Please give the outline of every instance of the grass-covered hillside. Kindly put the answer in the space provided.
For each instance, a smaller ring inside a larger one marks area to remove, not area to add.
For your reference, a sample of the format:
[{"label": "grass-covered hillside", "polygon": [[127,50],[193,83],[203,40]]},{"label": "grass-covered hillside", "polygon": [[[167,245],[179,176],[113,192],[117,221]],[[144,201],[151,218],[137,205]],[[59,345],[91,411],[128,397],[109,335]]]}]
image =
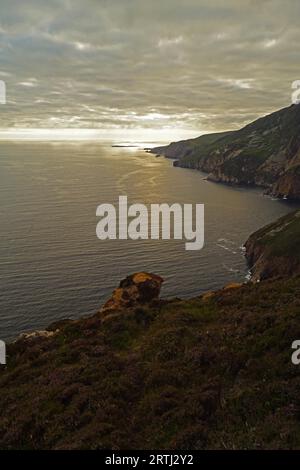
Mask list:
[{"label": "grass-covered hillside", "polygon": [[205,134],[197,138],[184,140],[178,142],[174,142],[167,146],[157,147],[151,150],[152,153],[156,153],[158,155],[163,155],[168,158],[180,159],[180,162],[185,162],[187,166],[193,168],[197,168],[197,160],[199,154],[204,154],[208,153],[212,149],[215,144],[226,136],[232,133],[230,132],[217,133]]},{"label": "grass-covered hillside", "polygon": [[206,135],[190,140],[170,144],[169,146],[152,149],[152,152],[178,159],[174,165],[198,169],[209,173],[209,179],[231,184],[254,185],[265,187],[271,193],[279,197],[287,197],[293,199],[300,199],[300,109],[300,105],[293,105],[259,119],[237,131]]},{"label": "grass-covered hillside", "polygon": [[291,363],[291,343],[300,337],[300,278],[296,277],[285,281],[269,281],[241,286],[234,286],[189,300],[156,301],[152,306],[124,308],[104,316],[101,312],[93,317],[54,325],[46,333],[28,336],[8,346],[8,366],[1,366],[0,383],[0,449],[7,449],[211,449],[239,449],[300,448],[300,368]]},{"label": "grass-covered hillside", "polygon": [[259,230],[252,235],[250,237],[246,243],[246,249],[247,257],[253,273],[253,280],[262,280],[266,278],[277,277],[284,277],[297,274],[300,274],[300,212],[299,210],[281,218],[275,222]]}]

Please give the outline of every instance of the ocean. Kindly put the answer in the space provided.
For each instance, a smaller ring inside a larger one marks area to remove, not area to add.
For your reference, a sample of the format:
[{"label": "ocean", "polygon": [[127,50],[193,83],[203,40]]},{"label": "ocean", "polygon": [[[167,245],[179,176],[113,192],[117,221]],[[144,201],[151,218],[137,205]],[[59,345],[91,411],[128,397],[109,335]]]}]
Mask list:
[{"label": "ocean", "polygon": [[[205,291],[219,288],[230,282],[245,282],[248,272],[242,246],[252,232],[292,210],[295,206],[285,201],[277,201],[263,195],[260,189],[235,188],[206,181],[201,172],[173,167],[170,160],[144,152],[143,147],[160,146],[161,142],[76,142],[20,142],[0,142],[0,210],[1,220],[0,243],[0,338],[6,340],[12,339],[22,332],[44,328],[52,322],[65,318],[75,318],[94,313],[109,296],[121,279],[136,271],[148,271],[161,275],[165,280],[162,292],[163,297],[194,297]],[[205,245],[201,251],[185,251],[184,240],[99,240],[96,236],[96,207],[103,203],[118,204],[119,195],[128,195],[128,203],[141,203],[148,205],[155,203],[203,203],[205,207]],[[117,148],[114,144],[126,145]]]}]

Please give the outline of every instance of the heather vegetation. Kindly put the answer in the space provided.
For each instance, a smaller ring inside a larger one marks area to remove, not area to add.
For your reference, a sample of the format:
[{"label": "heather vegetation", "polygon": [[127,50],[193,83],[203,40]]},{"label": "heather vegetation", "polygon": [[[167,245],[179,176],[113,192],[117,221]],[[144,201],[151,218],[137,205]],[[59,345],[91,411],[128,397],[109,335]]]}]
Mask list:
[{"label": "heather vegetation", "polygon": [[[159,294],[163,278],[147,273],[136,273],[123,280],[112,296],[94,316],[54,323],[45,331],[24,335],[8,346],[7,366],[0,366],[0,449],[300,449],[300,368],[292,363],[292,343],[300,338],[300,287],[298,242],[300,233],[299,211],[285,217],[252,235],[245,246],[249,262],[255,263],[253,282],[258,268],[257,263],[262,257],[264,264],[264,281],[230,285],[216,292],[208,292],[190,300],[173,299],[160,301]],[[280,260],[281,271],[273,270],[276,257]],[[292,261],[288,271],[283,267]]]},{"label": "heather vegetation", "polygon": [[291,342],[300,336],[300,279],[296,277],[285,281],[268,281],[258,284],[231,287],[190,300],[159,301],[150,306],[129,308],[103,318],[100,314],[84,319],[54,325],[48,330],[56,332],[53,336],[24,338],[9,346],[8,367],[1,369],[0,448],[38,449],[42,448],[61,449],[106,448],[121,449],[140,448],[175,449],[300,448],[300,401],[299,396],[300,378],[298,368],[291,363]]}]

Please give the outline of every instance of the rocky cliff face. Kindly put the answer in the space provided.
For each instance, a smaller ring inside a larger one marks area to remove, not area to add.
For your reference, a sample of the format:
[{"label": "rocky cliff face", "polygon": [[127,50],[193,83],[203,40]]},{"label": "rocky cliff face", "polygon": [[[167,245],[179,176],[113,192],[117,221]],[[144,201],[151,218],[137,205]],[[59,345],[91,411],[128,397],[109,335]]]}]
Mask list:
[{"label": "rocky cliff face", "polygon": [[153,274],[144,272],[140,272],[131,275],[121,281],[119,287],[113,291],[112,297],[103,305],[99,312],[102,318],[106,317],[110,314],[114,314],[117,312],[138,307],[145,307],[153,305],[154,302],[158,301],[163,280],[160,276]]},{"label": "rocky cliff face", "polygon": [[168,146],[152,149],[152,153],[157,153],[177,159],[175,166],[194,168],[208,173],[211,180],[231,184],[252,185],[264,187],[269,193],[279,197],[284,197],[292,199],[300,199],[300,105],[293,105],[256,121],[237,131],[206,135],[200,137],[196,139],[173,143]]},{"label": "rocky cliff face", "polygon": [[284,198],[296,200],[300,200],[300,166],[295,166],[288,170],[281,176],[280,176],[278,180],[272,187],[269,193],[276,197],[280,198]]},{"label": "rocky cliff face", "polygon": [[246,250],[246,254],[252,274],[252,281],[254,282],[277,277],[288,277],[300,274],[300,250],[299,246],[300,240],[300,211],[296,211],[261,229],[250,236],[245,245]]}]

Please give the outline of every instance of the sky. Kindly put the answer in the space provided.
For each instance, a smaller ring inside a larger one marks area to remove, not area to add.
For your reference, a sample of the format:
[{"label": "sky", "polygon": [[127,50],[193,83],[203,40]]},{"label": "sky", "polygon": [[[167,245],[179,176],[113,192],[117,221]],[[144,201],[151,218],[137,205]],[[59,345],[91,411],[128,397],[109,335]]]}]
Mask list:
[{"label": "sky", "polygon": [[81,129],[77,134],[87,135],[93,129],[94,134],[108,135],[116,131],[128,136],[139,133],[147,135],[194,136],[204,133],[238,128],[259,117],[291,104],[291,83],[300,78],[300,30],[299,26],[300,0],[85,0],[0,0],[0,78],[6,85],[6,104],[0,104],[0,135],[27,135],[37,129],[37,135],[48,128],[53,133],[70,133],[70,129]]}]

